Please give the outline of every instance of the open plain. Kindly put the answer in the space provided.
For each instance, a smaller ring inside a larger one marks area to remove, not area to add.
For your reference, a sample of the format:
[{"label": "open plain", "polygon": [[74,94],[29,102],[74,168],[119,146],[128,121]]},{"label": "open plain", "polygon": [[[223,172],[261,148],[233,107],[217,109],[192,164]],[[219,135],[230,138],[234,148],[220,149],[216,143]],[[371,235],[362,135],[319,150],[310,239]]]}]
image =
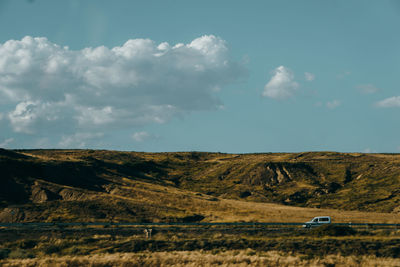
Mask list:
[{"label": "open plain", "polygon": [[[3,226],[0,230],[0,263],[5,266],[61,266],[80,265],[103,266],[161,266],[165,265],[198,266],[229,265],[286,266],[400,266],[400,229],[396,225],[389,227],[370,227],[372,223],[400,224],[400,156],[395,154],[348,154],[329,152],[262,154],[234,154],[192,152],[170,153],[149,153],[85,150],[0,150],[1,187],[0,192],[0,223],[26,223],[22,225]],[[298,226],[264,226],[250,223],[303,223],[318,215],[330,215],[334,223],[346,223],[308,230]],[[195,225],[199,223],[225,223],[237,225]],[[30,227],[30,223],[45,222],[50,225]],[[118,223],[139,223],[135,226],[119,226]],[[143,231],[152,228],[151,236],[145,235]],[[82,225],[61,225],[78,222]],[[348,223],[364,225],[355,227]],[[104,225],[88,225],[96,222]],[[161,226],[164,222],[173,226]]]}]

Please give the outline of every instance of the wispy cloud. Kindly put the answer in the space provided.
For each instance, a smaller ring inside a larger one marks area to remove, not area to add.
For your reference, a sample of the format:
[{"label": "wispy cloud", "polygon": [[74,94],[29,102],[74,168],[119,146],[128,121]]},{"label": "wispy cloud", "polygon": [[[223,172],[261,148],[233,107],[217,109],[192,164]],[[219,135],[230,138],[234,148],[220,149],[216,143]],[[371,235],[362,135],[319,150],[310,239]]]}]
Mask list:
[{"label": "wispy cloud", "polygon": [[0,147],[8,147],[9,143],[10,145],[14,140],[14,138],[9,138],[4,140],[0,143]]},{"label": "wispy cloud", "polygon": [[294,81],[294,76],[293,72],[289,69],[283,66],[279,66],[273,71],[272,76],[269,82],[264,86],[263,96],[275,99],[286,99],[294,95],[300,84]]},{"label": "wispy cloud", "polygon": [[137,142],[143,142],[147,140],[154,139],[155,137],[154,135],[147,133],[149,132],[143,131],[139,131],[141,132],[136,132],[132,135],[132,139],[136,141]]},{"label": "wispy cloud", "polygon": [[63,136],[61,140],[58,144],[58,147],[65,148],[84,148],[87,146],[87,142],[90,140],[97,139],[103,137],[104,135],[105,134],[99,132],[97,133],[76,133],[72,135],[67,135]]},{"label": "wispy cloud", "polygon": [[341,105],[341,101],[337,100],[331,100],[333,101],[329,101],[326,103],[326,107],[330,109],[334,109]]},{"label": "wispy cloud", "polygon": [[341,101],[337,100],[334,100],[326,102],[325,103],[320,101],[316,103],[315,104],[316,107],[325,107],[330,109],[334,109],[340,106],[341,105]]},{"label": "wispy cloud", "polygon": [[305,80],[308,81],[313,81],[315,78],[315,74],[307,72],[304,73],[305,77]]},{"label": "wispy cloud", "polygon": [[367,148],[362,151],[364,153],[373,153],[373,150],[371,148]]},{"label": "wispy cloud", "polygon": [[383,108],[398,107],[400,107],[400,96],[393,96],[377,102],[376,101],[375,106]]},{"label": "wispy cloud", "polygon": [[338,80],[339,79],[343,79],[352,74],[351,73],[350,71],[346,71],[344,72],[343,72],[337,75]]},{"label": "wispy cloud", "polygon": [[357,85],[356,88],[360,91],[365,94],[372,94],[377,92],[381,90],[375,86],[371,84],[360,84],[362,85]]}]

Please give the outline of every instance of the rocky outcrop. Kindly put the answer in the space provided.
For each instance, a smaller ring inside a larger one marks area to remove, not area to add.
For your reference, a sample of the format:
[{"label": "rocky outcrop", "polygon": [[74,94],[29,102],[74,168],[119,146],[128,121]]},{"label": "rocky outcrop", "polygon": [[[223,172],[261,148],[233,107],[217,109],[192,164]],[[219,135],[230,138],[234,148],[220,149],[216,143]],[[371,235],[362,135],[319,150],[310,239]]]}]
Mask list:
[{"label": "rocky outcrop", "polygon": [[249,176],[245,182],[250,185],[265,185],[270,186],[285,183],[293,180],[291,175],[287,169],[283,164],[279,163],[266,163],[268,164],[263,164],[256,167],[251,171]]},{"label": "rocky outcrop", "polygon": [[25,219],[25,215],[23,211],[17,208],[4,208],[0,213],[0,222],[5,223],[20,222],[24,220]]},{"label": "rocky outcrop", "polygon": [[89,200],[93,199],[94,196],[90,194],[86,193],[76,190],[65,188],[60,191],[59,194],[63,200],[70,201],[76,201]]},{"label": "rocky outcrop", "polygon": [[47,189],[40,186],[40,185],[36,185],[32,187],[31,199],[33,203],[42,203],[48,201],[56,200],[61,198],[58,194],[51,191]]}]

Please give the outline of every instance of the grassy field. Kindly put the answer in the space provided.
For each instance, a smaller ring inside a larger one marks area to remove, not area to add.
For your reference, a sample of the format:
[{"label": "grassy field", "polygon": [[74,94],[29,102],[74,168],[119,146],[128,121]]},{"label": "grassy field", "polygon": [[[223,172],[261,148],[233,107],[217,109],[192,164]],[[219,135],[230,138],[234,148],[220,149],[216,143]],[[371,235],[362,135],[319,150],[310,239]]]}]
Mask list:
[{"label": "grassy field", "polygon": [[[322,152],[298,153],[234,154],[190,152],[164,153],[147,153],[92,150],[22,150],[14,151],[0,149],[0,222],[305,222],[316,216],[329,215],[335,223],[400,223],[400,154],[369,154]],[[247,266],[400,266],[400,230],[358,229],[354,231],[306,231],[299,229],[274,229],[255,227],[225,229],[212,227],[202,229],[153,227],[153,238],[145,238],[142,228],[119,228],[112,227],[27,229],[0,229],[0,266],[59,266],[78,265],[101,266],[145,266],[164,265],[199,266],[228,265]]]},{"label": "grassy field", "polygon": [[105,228],[29,230],[0,230],[0,237],[3,241],[0,245],[0,266],[65,266],[78,265],[101,266],[167,266],[171,265],[208,266],[218,265],[259,266],[311,266],[400,266],[400,230],[375,230],[355,229],[347,227],[325,226],[311,230],[291,229],[245,228],[241,227],[223,228],[214,227],[206,228],[154,228],[152,236],[148,238],[143,234],[143,228],[117,228],[109,227]]},{"label": "grassy field", "polygon": [[334,222],[367,222],[400,223],[400,156],[379,154],[345,154],[329,152],[299,153],[252,154],[236,155],[232,154],[191,152],[171,153],[147,153],[85,150],[30,150],[16,151],[0,150],[1,185],[0,190],[0,222],[58,221],[149,222],[184,222],[196,218],[201,221],[210,222],[245,221],[276,222],[304,222],[317,215],[331,215]]},{"label": "grassy field", "polygon": [[[109,193],[100,192],[96,193],[82,193],[78,200],[62,201],[58,200],[44,203],[36,203],[7,207],[0,214],[0,221],[2,216],[13,219],[10,221],[20,221],[19,218],[23,216],[23,221],[40,221],[47,222],[62,221],[66,222],[70,221],[137,222],[189,222],[194,215],[199,215],[202,222],[305,222],[316,216],[329,215],[334,222],[346,223],[350,222],[357,223],[400,223],[400,216],[396,213],[385,213],[299,207],[270,203],[253,202],[238,200],[218,198],[173,187],[154,184],[138,181],[130,181],[126,185],[113,188]],[[72,191],[76,194],[76,190]]]},{"label": "grassy field", "polygon": [[378,267],[382,266],[391,267],[398,267],[400,263],[398,259],[372,256],[352,256],[328,255],[323,257],[311,258],[301,254],[289,254],[275,251],[259,252],[249,249],[245,250],[233,250],[213,252],[200,250],[201,251],[185,251],[142,253],[127,253],[99,254],[79,256],[64,256],[60,257],[52,256],[30,259],[10,259],[2,262],[4,267],[20,267],[41,266],[45,267],[60,266],[95,266],[99,267],[114,266],[183,266],[254,266],[313,266],[317,267],[338,266],[346,267],[350,266],[367,267]]}]

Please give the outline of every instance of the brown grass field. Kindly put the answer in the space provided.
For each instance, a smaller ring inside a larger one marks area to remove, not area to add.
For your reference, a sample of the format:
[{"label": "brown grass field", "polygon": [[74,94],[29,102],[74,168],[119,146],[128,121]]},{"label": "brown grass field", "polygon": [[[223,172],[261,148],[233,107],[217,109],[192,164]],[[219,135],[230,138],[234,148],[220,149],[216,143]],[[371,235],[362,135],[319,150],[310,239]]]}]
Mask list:
[{"label": "brown grass field", "polygon": [[70,229],[66,228],[0,230],[0,262],[0,266],[215,266],[219,265],[226,266],[400,266],[400,229],[393,228],[384,230],[325,226],[309,230],[298,228],[243,227],[154,227],[152,237],[146,237],[143,232],[143,227],[94,227]]},{"label": "brown grass field", "polygon": [[[316,216],[329,215],[335,223],[400,223],[400,155],[322,152],[297,153],[233,154],[189,152],[167,153],[148,153],[93,150],[23,150],[13,151],[0,149],[0,222],[235,222],[306,222]],[[146,238],[141,227],[54,227],[46,229],[0,228],[0,266],[375,266],[400,266],[400,229],[376,229],[369,227],[317,230],[304,230],[300,228],[237,227],[225,228],[155,227],[152,238]]]},{"label": "brown grass field", "polygon": [[365,267],[396,267],[400,266],[400,262],[398,259],[370,256],[351,256],[329,255],[317,258],[309,258],[305,255],[287,254],[278,251],[258,252],[251,249],[245,250],[235,250],[215,252],[205,251],[185,251],[163,252],[128,253],[98,254],[82,256],[70,256],[56,257],[52,256],[34,259],[12,259],[1,262],[4,267],[26,267],[41,266],[45,267],[62,266],[94,266],[98,267],[113,266],[138,266],[186,266],[190,267],[205,266],[280,266],[284,267],[295,266],[303,267],[307,266],[324,267],[329,266],[346,267],[350,266]]}]

